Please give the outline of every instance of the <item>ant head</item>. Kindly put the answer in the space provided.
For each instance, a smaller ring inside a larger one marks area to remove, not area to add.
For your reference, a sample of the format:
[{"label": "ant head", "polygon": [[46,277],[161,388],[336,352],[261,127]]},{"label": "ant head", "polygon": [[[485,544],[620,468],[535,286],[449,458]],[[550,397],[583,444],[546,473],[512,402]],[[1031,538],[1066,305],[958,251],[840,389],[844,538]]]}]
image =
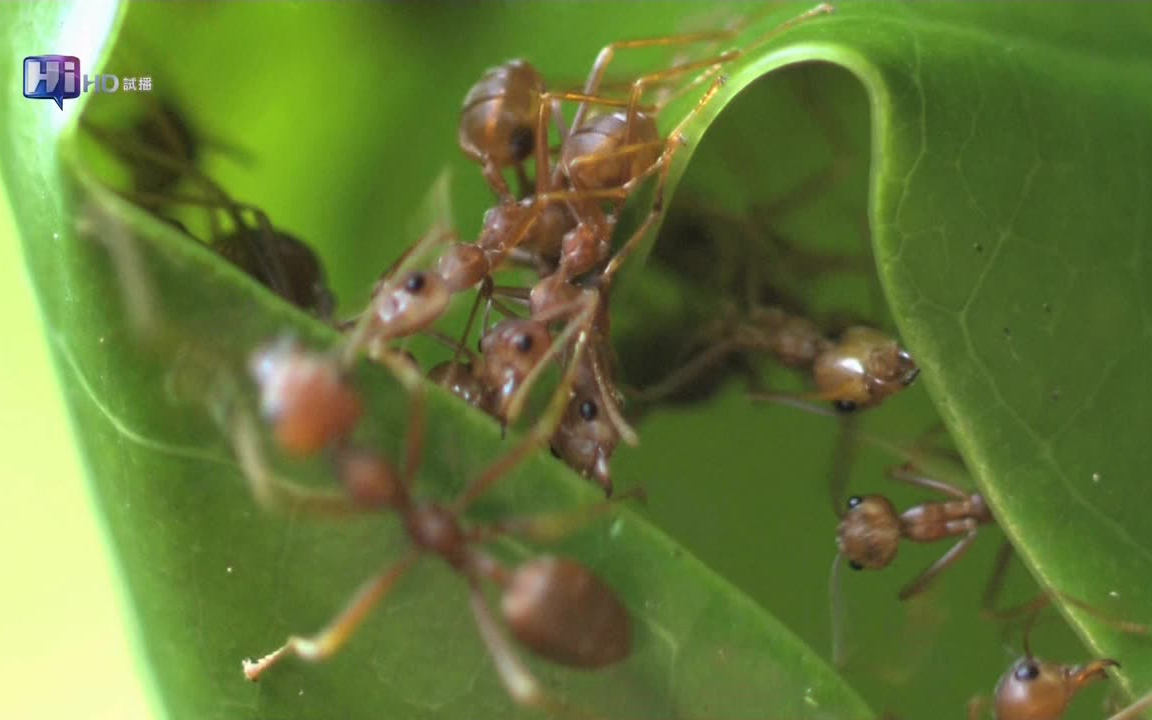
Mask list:
[{"label": "ant head", "polygon": [[848,500],[848,509],[842,517],[838,527],[838,547],[853,569],[879,569],[889,565],[896,555],[901,537],[900,519],[894,507],[885,497],[878,495],[854,496]]},{"label": "ant head", "polygon": [[490,162],[500,168],[517,165],[529,157],[533,152],[540,97],[545,89],[542,75],[526,61],[517,59],[487,70],[477,83],[470,89],[464,100],[458,132],[459,145],[467,156],[480,163]]},{"label": "ant head", "polygon": [[375,294],[374,302],[377,319],[382,326],[384,338],[392,338],[408,336],[428,326],[441,316],[447,307],[451,294],[449,287],[439,273],[415,270],[378,284]]},{"label": "ant head", "polygon": [[362,406],[358,395],[345,381],[335,362],[328,356],[303,350],[290,338],[283,338],[256,351],[250,361],[250,369],[260,388],[261,412],[272,423],[277,441],[286,452],[307,456],[348,435],[360,417]]},{"label": "ant head", "polygon": [[617,429],[601,406],[599,396],[595,392],[585,393],[577,392],[569,404],[558,428],[552,439],[552,450],[555,455],[586,477],[593,477],[607,492],[611,492],[611,481],[608,468],[608,461],[621,439]]},{"label": "ant head", "polygon": [[550,347],[551,339],[546,324],[529,319],[509,319],[499,323],[489,330],[481,340],[480,347],[483,357],[483,369],[495,385],[502,386],[509,381],[517,385],[533,370]]},{"label": "ant head", "polygon": [[912,383],[919,371],[910,355],[892,339],[876,329],[856,326],[846,329],[836,343],[817,356],[812,370],[819,395],[834,402],[839,410],[848,411],[877,405],[887,397],[898,392]]},{"label": "ant head", "polygon": [[501,608],[509,628],[518,641],[541,657],[571,667],[594,669],[615,663],[629,656],[632,643],[631,621],[627,610],[610,586],[583,565],[568,559],[545,555],[527,561],[516,568],[503,593]]},{"label": "ant head", "polygon": [[1015,662],[1001,678],[995,690],[995,715],[998,720],[1058,720],[1062,718],[1070,701],[1081,688],[1094,680],[1106,677],[1105,668],[1119,666],[1116,661],[1108,659],[1098,660],[1083,666],[1062,665],[1043,661],[1028,655]]}]

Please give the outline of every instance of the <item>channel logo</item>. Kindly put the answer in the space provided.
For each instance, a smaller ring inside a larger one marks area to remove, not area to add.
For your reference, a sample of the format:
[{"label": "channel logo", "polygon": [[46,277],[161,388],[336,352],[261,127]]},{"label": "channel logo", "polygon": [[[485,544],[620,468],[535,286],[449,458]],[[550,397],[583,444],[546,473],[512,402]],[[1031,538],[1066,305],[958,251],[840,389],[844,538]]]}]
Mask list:
[{"label": "channel logo", "polygon": [[63,55],[40,55],[25,57],[23,65],[24,87],[24,97],[32,99],[52,99],[63,111],[63,100],[79,98],[81,91],[80,61],[78,57]]}]

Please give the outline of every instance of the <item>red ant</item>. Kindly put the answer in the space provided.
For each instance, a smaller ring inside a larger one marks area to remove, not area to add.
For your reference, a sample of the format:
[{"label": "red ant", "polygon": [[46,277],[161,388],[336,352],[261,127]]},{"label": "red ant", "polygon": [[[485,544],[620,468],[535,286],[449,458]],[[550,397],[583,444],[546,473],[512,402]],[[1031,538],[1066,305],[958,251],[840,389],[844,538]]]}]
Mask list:
[{"label": "red ant", "polygon": [[438,556],[467,581],[472,610],[482,638],[509,693],[518,704],[562,710],[562,706],[548,696],[509,645],[481,591],[486,580],[502,589],[501,612],[514,638],[538,656],[573,668],[594,669],[623,661],[631,652],[631,620],[627,609],[612,589],[585,566],[573,560],[549,555],[538,556],[510,568],[480,547],[484,541],[509,534],[536,540],[553,539],[607,510],[603,502],[576,515],[515,518],[491,525],[471,526],[462,523],[461,513],[546,440],[562,407],[555,399],[544,422],[524,441],[479,474],[453,502],[445,504],[415,499],[411,494],[423,450],[424,414],[423,394],[413,394],[404,464],[401,470],[378,453],[354,444],[350,436],[361,414],[358,394],[347,384],[336,358],[307,352],[282,342],[253,356],[253,372],[261,387],[261,406],[279,446],[291,454],[302,455],[330,449],[346,492],[339,494],[318,493],[277,477],[264,457],[257,421],[244,409],[233,409],[226,421],[239,460],[258,500],[272,507],[288,505],[331,515],[390,509],[397,514],[412,545],[399,561],[364,584],[345,609],[323,630],[314,637],[291,636],[283,646],[257,660],[244,660],[244,675],[252,681],[291,654],[309,661],[323,660],[337,651],[422,554]]},{"label": "red ant", "polygon": [[[346,359],[374,338],[385,342],[426,327],[443,313],[451,293],[480,283],[525,237],[548,203],[563,201],[575,212],[576,224],[561,240],[560,274],[563,281],[590,270],[605,257],[615,221],[598,204],[605,200],[623,201],[637,184],[656,172],[661,176],[651,214],[601,273],[602,290],[662,211],[662,190],[674,151],[682,143],[681,128],[717,92],[719,80],[666,140],[633,134],[637,128],[655,128],[639,104],[645,86],[698,68],[712,68],[739,56],[742,51],[733,51],[702,61],[682,64],[635,80],[623,114],[600,116],[614,119],[610,129],[599,118],[585,132],[580,121],[562,142],[557,168],[550,171],[550,154],[546,131],[554,99],[579,100],[576,118],[581,120],[590,105],[620,106],[623,102],[594,97],[595,85],[584,93],[542,93],[538,75],[524,63],[513,63],[503,71],[486,73],[465,107],[461,135],[466,152],[480,160],[491,185],[505,187],[499,168],[526,160],[523,147],[535,108],[536,193],[516,204],[505,191],[497,190],[505,199],[485,218],[485,228],[475,246],[457,245],[441,257],[439,273],[412,271],[386,277],[369,307],[351,332]],[[508,421],[515,419],[530,383],[513,393],[501,415]],[[821,5],[768,33],[758,42],[764,42],[800,21],[832,9]],[[549,321],[565,314],[570,322],[587,308],[569,307],[567,313],[552,305]],[[568,177],[572,190],[555,190],[561,177]],[[623,424],[620,431],[627,439],[635,435]],[[608,414],[622,423],[618,410]]]},{"label": "red ant", "polygon": [[815,387],[813,393],[796,395],[769,393],[754,393],[753,399],[787,402],[806,409],[810,406],[798,401],[806,397],[832,402],[837,410],[844,413],[877,406],[886,399],[911,385],[919,374],[919,369],[909,353],[892,338],[877,329],[864,326],[851,326],[835,336],[826,336],[811,319],[773,306],[753,309],[747,318],[724,332],[724,337],[671,373],[661,382],[636,393],[638,400],[651,403],[678,392],[712,367],[739,352],[753,351],[766,352],[785,367],[808,371]]}]

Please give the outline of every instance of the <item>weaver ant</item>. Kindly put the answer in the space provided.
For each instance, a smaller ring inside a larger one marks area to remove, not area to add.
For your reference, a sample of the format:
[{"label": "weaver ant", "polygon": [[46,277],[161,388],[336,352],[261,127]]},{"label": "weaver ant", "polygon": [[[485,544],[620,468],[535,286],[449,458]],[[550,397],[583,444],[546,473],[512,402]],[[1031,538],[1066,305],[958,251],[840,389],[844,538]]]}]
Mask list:
[{"label": "weaver ant", "polygon": [[[1107,678],[1107,669],[1120,667],[1120,662],[1109,658],[1097,659],[1081,665],[1067,665],[1043,660],[1035,657],[1030,650],[1028,635],[1032,622],[1036,616],[1033,612],[1023,634],[1024,656],[1013,663],[997,682],[991,703],[994,720],[1061,720],[1075,696],[1084,688],[1097,680]],[[1152,707],[1152,692],[1111,716],[1107,720],[1132,720],[1143,710]],[[989,703],[988,698],[974,698],[968,705],[968,720],[978,720]],[[1146,634],[1147,628],[1140,626],[1141,633]]]},{"label": "weaver ant", "polygon": [[[382,510],[397,514],[411,545],[399,561],[368,581],[353,597],[348,606],[321,632],[313,637],[291,636],[284,645],[259,659],[243,661],[244,676],[254,681],[289,655],[316,662],[335,654],[421,555],[436,555],[467,581],[473,614],[483,641],[510,696],[519,704],[562,711],[517,657],[483,595],[482,584],[488,581],[502,590],[500,610],[508,629],[520,644],[538,656],[572,668],[595,669],[622,661],[631,653],[631,618],[615,592],[586,566],[565,557],[540,555],[510,567],[480,547],[485,541],[509,535],[536,540],[555,539],[608,510],[609,502],[599,503],[575,514],[514,518],[483,526],[462,523],[461,514],[549,437],[557,421],[567,389],[557,396],[544,419],[530,436],[475,477],[453,501],[447,503],[419,500],[410,495],[423,455],[424,405],[422,392],[412,394],[404,463],[400,469],[379,453],[357,443],[350,437],[360,415],[360,400],[341,370],[338,358],[307,352],[283,341],[254,355],[253,372],[261,387],[261,407],[279,446],[290,454],[305,455],[329,450],[345,490],[342,494],[322,493],[300,487],[274,474],[262,449],[259,425],[250,411],[232,406],[222,417],[255,497],[267,506],[296,508],[332,516]],[[583,351],[583,341],[577,341],[576,352]]]},{"label": "weaver ant", "polygon": [[[126,199],[155,212],[170,204],[186,205],[207,208],[210,227],[210,249],[288,302],[326,321],[330,320],[335,307],[335,299],[328,287],[320,260],[311,248],[293,235],[274,227],[266,214],[256,207],[235,201],[218,184],[193,167],[197,146],[179,112],[167,102],[152,109],[130,133],[117,133],[94,124],[82,117],[81,122],[86,131],[127,162],[133,173],[134,190],[118,192]],[[187,177],[204,195],[187,195],[174,192],[174,186]],[[225,215],[233,227],[225,232],[217,213]],[[176,220],[162,218],[186,234],[188,230]]]}]

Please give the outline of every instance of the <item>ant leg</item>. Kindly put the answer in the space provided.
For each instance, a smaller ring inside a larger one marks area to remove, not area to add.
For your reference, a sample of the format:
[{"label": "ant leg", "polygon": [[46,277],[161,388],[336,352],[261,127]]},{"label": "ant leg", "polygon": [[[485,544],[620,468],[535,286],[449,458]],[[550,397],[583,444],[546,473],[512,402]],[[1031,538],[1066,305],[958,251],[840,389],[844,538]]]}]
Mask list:
[{"label": "ant leg", "polygon": [[1097,620],[1122,633],[1143,636],[1149,635],[1152,631],[1147,625],[1115,618],[1083,600],[1058,590],[1044,590],[1031,599],[1018,605],[1003,609],[996,608],[995,604],[1001,590],[1009,562],[1015,551],[1006,539],[998,552],[982,598],[981,609],[982,616],[1001,622],[1007,622],[1022,616],[1031,617],[1057,599],[1084,612]]},{"label": "ant leg", "polygon": [[1144,710],[1152,707],[1152,692],[1149,692],[1137,700],[1127,707],[1110,716],[1107,720],[1138,720],[1139,716],[1138,714]]},{"label": "ant leg", "polygon": [[419,472],[420,465],[422,460],[426,426],[426,401],[425,390],[421,388],[413,393],[410,405],[406,443],[406,454],[402,480],[403,485],[407,491],[411,489]]},{"label": "ant leg", "polygon": [[561,540],[601,517],[626,499],[635,498],[646,503],[647,493],[642,487],[634,487],[617,495],[610,499],[583,506],[574,510],[542,513],[502,520],[477,528],[470,534],[469,539],[478,542],[483,542],[507,535],[539,543],[552,543]]},{"label": "ant leg", "polygon": [[[465,323],[464,329],[459,341],[454,341],[455,349],[452,358],[452,362],[457,362],[461,351],[466,347],[471,330],[481,303],[486,299],[490,299],[492,284],[491,276],[486,276],[482,282],[471,307]],[[482,328],[486,328],[488,316],[488,307],[486,304],[484,318],[482,322]]]},{"label": "ant leg", "polygon": [[612,388],[613,384],[607,376],[601,362],[601,354],[594,349],[589,352],[594,381],[598,387],[601,403],[608,415],[609,419],[626,444],[635,448],[639,443],[638,434],[624,418]]},{"label": "ant leg", "polygon": [[357,592],[347,606],[328,626],[315,636],[309,637],[292,636],[280,648],[258,659],[246,659],[241,663],[246,678],[254,682],[267,670],[288,655],[294,655],[308,662],[321,661],[334,654],[344,645],[374,607],[392,588],[400,577],[412,566],[419,554],[414,550],[409,550],[404,557],[389,569],[365,583]]},{"label": "ant leg", "polygon": [[623,187],[630,192],[632,188],[654,173],[659,173],[652,207],[646,219],[608,263],[601,275],[601,287],[607,288],[616,273],[630,254],[639,246],[641,241],[664,212],[664,193],[668,175],[675,153],[686,141],[683,135],[683,129],[715,96],[726,79],[722,76],[715,79],[708,91],[702,96],[695,106],[672,131],[664,151],[650,167],[638,176],[628,181]]},{"label": "ant leg", "polygon": [[[754,14],[747,17],[734,27],[722,30],[706,31],[613,42],[603,47],[597,57],[584,87],[584,93],[590,95],[598,93],[608,66],[614,58],[617,51],[627,49],[635,49],[655,47],[665,47],[711,41],[718,41],[734,37],[758,14]],[[573,129],[579,127],[587,114],[588,109],[584,104],[577,108],[572,125]],[[667,72],[683,65],[678,65],[663,72]]]},{"label": "ant leg", "polygon": [[829,478],[829,489],[834,513],[838,518],[844,510],[851,473],[859,447],[859,426],[858,415],[841,415],[839,419],[839,431],[837,435]]},{"label": "ant leg", "polygon": [[314,490],[297,484],[278,475],[269,465],[260,446],[260,438],[256,423],[247,412],[238,411],[230,427],[235,452],[255,500],[264,508],[272,511],[291,512],[299,511],[319,516],[341,517],[364,512],[369,509],[356,505],[348,495]]},{"label": "ant leg", "polygon": [[[591,305],[589,309],[582,311],[577,320],[573,320],[552,345],[551,350],[566,342],[572,331],[578,330],[570,364],[544,413],[521,443],[515,448],[492,464],[465,488],[450,507],[453,512],[459,513],[487,491],[500,479],[542,445],[548,442],[555,433],[570,399],[571,389],[576,377],[576,367],[588,341],[589,334],[586,325],[595,306]],[[546,363],[549,356],[545,355],[525,381],[526,386],[529,379],[533,380],[537,370]]]},{"label": "ant leg", "polygon": [[513,647],[504,636],[491,612],[481,591],[475,582],[470,580],[470,602],[481,637],[491,657],[502,682],[512,699],[519,705],[530,707],[551,706],[552,702],[546,695],[536,679],[518,657]]},{"label": "ant leg", "polygon": [[841,578],[844,558],[842,552],[837,552],[834,558],[830,574],[829,585],[829,591],[831,630],[831,657],[833,665],[838,668],[842,668],[846,661],[846,650],[844,636],[844,628],[846,621],[846,614],[843,599],[843,592]]},{"label": "ant leg", "polygon": [[996,608],[996,603],[1002,589],[1009,563],[1014,554],[1014,549],[1008,541],[1004,540],[998,550],[981,599],[981,615],[987,618],[1002,621],[1009,620],[1021,614],[1038,611],[1040,607],[1032,607],[1034,601],[1012,608],[1001,610]]},{"label": "ant leg", "polygon": [[518,199],[522,200],[534,194],[535,190],[534,184],[528,176],[523,163],[517,163],[514,167],[517,183]]},{"label": "ant leg", "polygon": [[971,530],[949,549],[946,553],[900,591],[898,597],[901,601],[907,600],[924,591],[936,578],[941,572],[952,565],[964,555],[971,546],[977,535],[977,530]]},{"label": "ant leg", "polygon": [[[638,103],[646,86],[696,69],[711,68],[713,72],[723,65],[739,59],[755,48],[766,43],[803,22],[819,15],[833,12],[833,6],[823,3],[822,4],[779,25],[744,48],[726,51],[709,58],[678,64],[664,70],[649,74],[635,80],[632,85],[631,97],[633,104]],[[664,105],[683,91],[703,81],[711,73],[707,73],[696,79],[680,91],[673,93],[671,97],[665,100]],[[630,108],[627,119],[626,134],[630,132],[635,110]],[[702,39],[719,39],[715,35]],[[708,33],[694,34],[697,38]],[[719,31],[731,35],[733,31]],[[581,117],[578,109],[577,118]],[[574,127],[580,126],[574,122]]]},{"label": "ant leg", "polygon": [[255,244],[259,261],[271,283],[271,289],[278,295],[284,298],[289,298],[291,294],[286,272],[275,249],[275,231],[268,217],[263,211],[253,210],[259,229],[259,237],[262,242],[258,241]]},{"label": "ant leg", "polygon": [[644,404],[656,403],[682,390],[697,380],[704,372],[726,360],[741,349],[742,345],[736,338],[729,338],[712,345],[667,375],[657,383],[632,393],[633,399]]},{"label": "ant leg", "polygon": [[906,463],[900,466],[888,469],[887,474],[890,479],[910,484],[914,486],[939,493],[957,500],[969,500],[970,494],[948,483],[917,473],[911,463]]},{"label": "ant leg", "polygon": [[968,720],[978,720],[984,712],[989,706],[989,699],[985,696],[975,696],[968,701],[967,706],[967,712]]}]

